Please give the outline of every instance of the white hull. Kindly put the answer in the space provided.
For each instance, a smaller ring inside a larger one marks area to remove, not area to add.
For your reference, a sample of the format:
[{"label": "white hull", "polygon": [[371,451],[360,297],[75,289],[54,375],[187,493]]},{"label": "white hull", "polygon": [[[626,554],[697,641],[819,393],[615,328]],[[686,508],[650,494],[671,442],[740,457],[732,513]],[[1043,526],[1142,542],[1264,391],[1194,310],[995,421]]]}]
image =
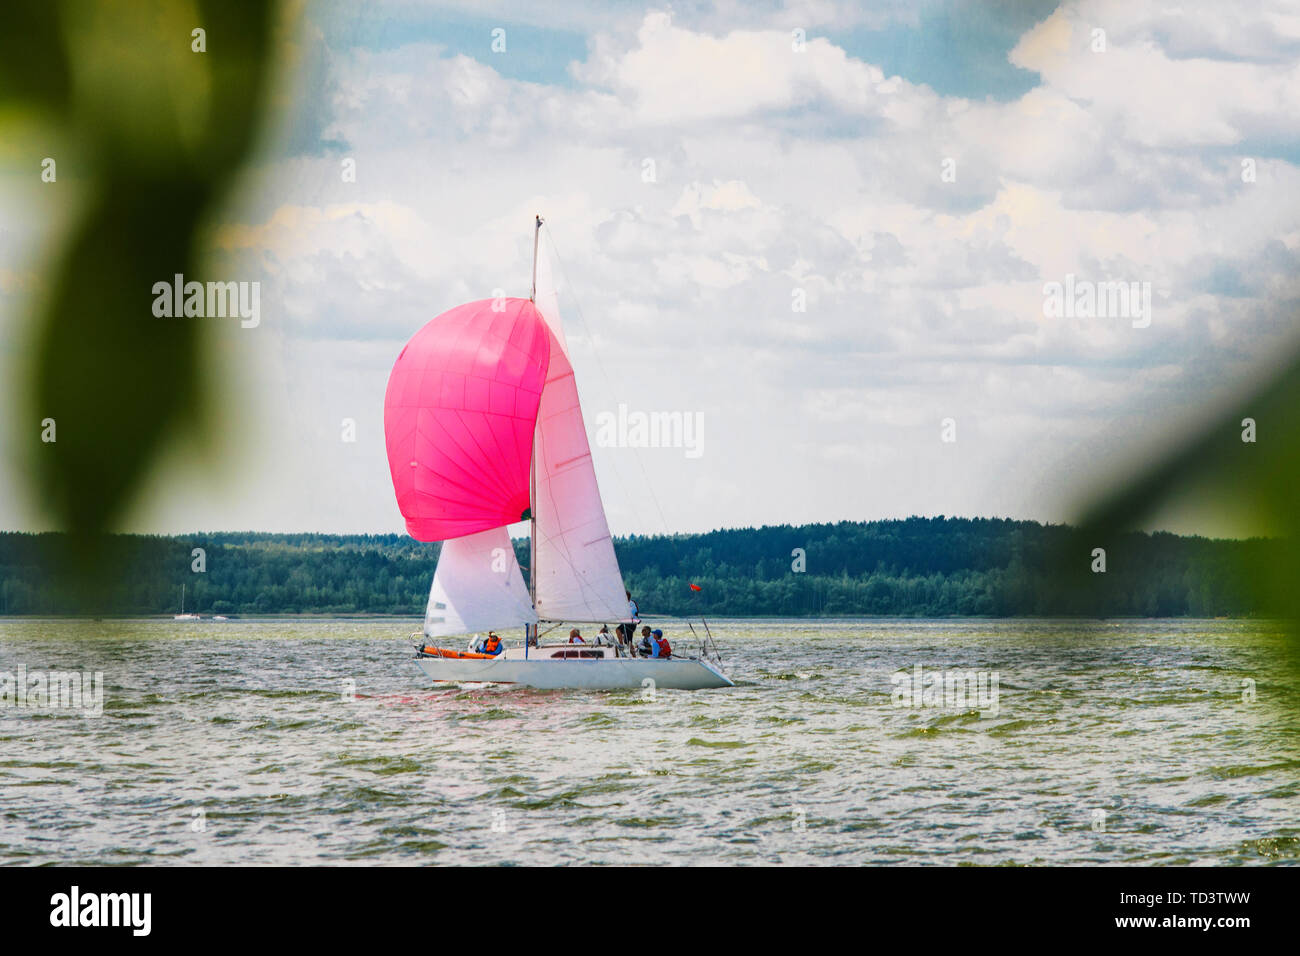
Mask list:
[{"label": "white hull", "polygon": [[691,690],[734,686],[733,682],[706,662],[689,658],[674,658],[663,660],[640,658],[617,658],[586,660],[533,658],[526,660],[503,658],[491,660],[423,657],[416,659],[422,670],[434,681],[465,683],[485,682],[511,684],[542,689],[637,689],[649,686],[657,688]]}]

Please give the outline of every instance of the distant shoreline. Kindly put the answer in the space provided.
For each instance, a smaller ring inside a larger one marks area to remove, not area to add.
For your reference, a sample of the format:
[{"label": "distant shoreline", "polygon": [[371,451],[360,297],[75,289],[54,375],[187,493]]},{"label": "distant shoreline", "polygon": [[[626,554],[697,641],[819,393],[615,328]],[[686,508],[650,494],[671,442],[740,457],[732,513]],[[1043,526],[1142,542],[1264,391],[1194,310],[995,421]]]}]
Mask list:
[{"label": "distant shoreline", "polygon": [[[1291,543],[1277,539],[1224,540],[1135,532],[1110,536],[1103,547],[1072,527],[1006,519],[918,518],[721,530],[707,533],[614,538],[614,547],[625,585],[643,610],[677,618],[790,619],[876,618],[1256,619],[1292,613],[1260,584],[1289,562]],[[170,537],[115,534],[103,543],[98,565],[106,569],[94,589],[78,584],[63,568],[68,542],[63,535],[0,532],[0,617],[168,618],[180,611],[245,619],[422,619],[441,546],[400,535],[265,534],[219,532]],[[514,541],[517,563],[526,570],[530,553],[525,539]]]}]

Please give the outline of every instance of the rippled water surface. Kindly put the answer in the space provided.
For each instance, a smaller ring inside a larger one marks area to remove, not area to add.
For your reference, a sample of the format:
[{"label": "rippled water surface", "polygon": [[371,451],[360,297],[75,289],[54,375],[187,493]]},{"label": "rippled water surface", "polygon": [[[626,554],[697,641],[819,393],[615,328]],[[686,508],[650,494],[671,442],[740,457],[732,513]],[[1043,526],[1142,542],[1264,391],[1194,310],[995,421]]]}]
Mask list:
[{"label": "rippled water surface", "polygon": [[[1279,668],[1271,629],[1236,622],[734,621],[713,625],[736,688],[714,691],[556,692],[428,685],[403,638],[416,624],[398,621],[70,622],[0,621],[0,671],[97,670],[105,675],[102,717],[0,706],[0,863],[734,864],[803,863],[1294,863],[1300,860],[1300,760],[1273,701],[1294,691]],[[997,672],[997,713],[969,705],[911,708],[896,703],[891,676],[916,667]]]}]

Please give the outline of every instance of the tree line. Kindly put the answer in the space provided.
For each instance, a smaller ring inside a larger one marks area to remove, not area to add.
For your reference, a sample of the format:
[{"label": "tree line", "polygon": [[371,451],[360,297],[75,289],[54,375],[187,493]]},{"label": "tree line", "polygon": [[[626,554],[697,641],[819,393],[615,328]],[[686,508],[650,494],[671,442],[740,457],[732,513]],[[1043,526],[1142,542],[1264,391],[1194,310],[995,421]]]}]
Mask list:
[{"label": "tree line", "polygon": [[[646,614],[750,616],[1248,616],[1274,613],[1254,583],[1282,557],[1282,542],[1269,539],[1215,540],[1162,533],[1130,533],[1109,542],[1082,541],[1074,528],[1026,521],[942,517],[751,528],[615,539],[616,552],[628,586]],[[399,535],[220,533],[173,536],[115,535],[104,547],[120,572],[117,586],[92,598],[68,587],[57,572],[59,551],[70,543],[58,534],[0,533],[0,615],[106,614],[141,615],[177,613],[184,584],[186,610],[203,614],[422,614],[439,548]],[[514,541],[521,568],[528,565],[528,540]]]}]

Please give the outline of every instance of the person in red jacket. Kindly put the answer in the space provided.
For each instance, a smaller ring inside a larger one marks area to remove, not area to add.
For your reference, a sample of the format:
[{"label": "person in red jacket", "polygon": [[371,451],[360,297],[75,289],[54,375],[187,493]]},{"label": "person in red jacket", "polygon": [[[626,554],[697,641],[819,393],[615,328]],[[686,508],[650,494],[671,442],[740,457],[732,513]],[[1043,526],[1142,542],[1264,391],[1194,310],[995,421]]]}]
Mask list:
[{"label": "person in red jacket", "polygon": [[643,641],[643,656],[662,659],[671,656],[671,646],[660,629],[654,629],[648,639],[648,645]]}]

